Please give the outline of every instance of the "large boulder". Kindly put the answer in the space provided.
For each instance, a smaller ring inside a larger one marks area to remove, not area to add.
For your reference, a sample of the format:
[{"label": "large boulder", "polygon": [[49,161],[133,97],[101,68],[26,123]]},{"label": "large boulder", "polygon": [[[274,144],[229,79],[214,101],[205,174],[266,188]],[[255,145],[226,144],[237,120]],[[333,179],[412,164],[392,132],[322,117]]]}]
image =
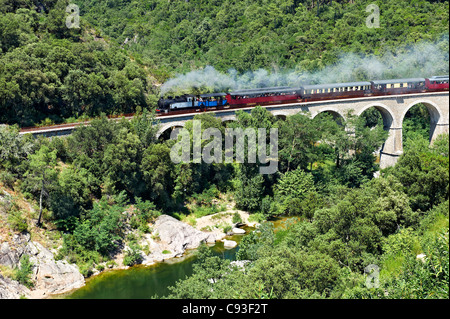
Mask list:
[{"label": "large boulder", "polygon": [[7,267],[13,268],[17,265],[19,261],[19,257],[16,251],[12,250],[8,242],[3,242],[0,246],[0,265],[9,266]]},{"label": "large boulder", "polygon": [[235,227],[233,228],[232,229],[232,233],[235,234],[245,234],[246,232],[245,230],[240,228]]},{"label": "large boulder", "polygon": [[34,284],[32,289],[27,288],[15,281],[2,277],[0,284],[0,299],[5,298],[19,298],[21,295],[29,298],[40,298],[45,297],[51,294],[58,294],[67,292],[74,289],[82,287],[85,283],[85,281],[77,266],[61,260],[56,261],[52,252],[47,249],[37,242],[30,241],[30,234],[18,234],[13,236],[12,241],[0,243],[0,264],[12,268],[20,267],[20,260],[23,255],[30,255],[30,261],[33,265],[31,279]]},{"label": "large boulder", "polygon": [[30,290],[16,281],[10,279],[2,276],[1,274],[0,276],[0,299],[18,299],[22,297],[23,296],[27,297],[30,293]]},{"label": "large boulder", "polygon": [[81,287],[86,283],[83,276],[76,265],[70,264],[64,260],[55,261],[53,253],[38,243],[34,242],[31,242],[27,245],[26,252],[30,257],[30,261],[37,266],[33,268],[33,274],[32,279],[35,283],[34,289],[40,291],[46,294],[61,294]]},{"label": "large boulder", "polygon": [[160,240],[165,243],[170,247],[170,251],[176,256],[181,256],[186,249],[195,249],[202,243],[214,243],[216,240],[214,234],[202,232],[187,224],[177,220],[171,216],[165,215],[160,215],[155,222],[154,229],[159,235]]},{"label": "large boulder", "polygon": [[229,249],[233,248],[237,246],[237,242],[236,242],[232,240],[228,240],[224,239],[223,241],[224,243],[224,247],[225,249]]}]

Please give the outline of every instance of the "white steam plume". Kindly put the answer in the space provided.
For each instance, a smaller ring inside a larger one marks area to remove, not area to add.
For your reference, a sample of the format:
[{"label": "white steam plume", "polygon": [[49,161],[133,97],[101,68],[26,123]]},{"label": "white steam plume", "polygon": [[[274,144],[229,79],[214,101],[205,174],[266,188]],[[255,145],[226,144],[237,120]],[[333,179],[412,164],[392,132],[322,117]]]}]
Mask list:
[{"label": "white steam plume", "polygon": [[207,66],[203,69],[192,71],[186,74],[179,75],[169,80],[161,86],[161,95],[171,94],[202,93],[228,91],[250,88],[256,88],[278,86],[290,86],[295,87],[307,84],[337,83],[342,82],[415,77],[426,77],[449,74],[449,40],[448,35],[435,42],[421,42],[398,51],[394,53],[390,52],[386,53],[382,56],[368,56],[352,53],[346,53],[341,55],[336,63],[313,73],[305,71],[287,70],[272,73],[262,69],[247,72],[240,74],[232,68],[226,73],[221,73],[211,66]]}]

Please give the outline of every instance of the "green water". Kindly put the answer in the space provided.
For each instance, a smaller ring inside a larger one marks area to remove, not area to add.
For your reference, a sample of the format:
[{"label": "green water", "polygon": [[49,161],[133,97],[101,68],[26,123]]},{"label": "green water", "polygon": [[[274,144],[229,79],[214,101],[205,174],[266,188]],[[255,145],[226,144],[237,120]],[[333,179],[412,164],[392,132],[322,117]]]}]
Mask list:
[{"label": "green water", "polygon": [[[118,270],[108,271],[87,280],[86,285],[70,294],[65,296],[58,296],[70,299],[146,299],[154,297],[159,298],[165,296],[170,292],[168,287],[173,286],[179,279],[183,279],[187,276],[191,275],[193,271],[193,264],[196,260],[196,256],[193,252],[189,252],[186,256],[169,260],[169,261],[150,266],[137,266],[124,270]],[[239,247],[231,249],[224,249],[222,242],[218,242],[211,248],[214,254],[230,260],[234,260]],[[228,239],[239,242],[243,235],[235,235]]]},{"label": "green water", "polygon": [[[124,270],[116,270],[108,271],[87,280],[86,285],[70,294],[62,296],[58,296],[55,298],[82,299],[137,299],[160,298],[170,293],[168,287],[174,286],[177,281],[191,275],[193,271],[193,264],[197,258],[193,250],[181,258],[176,258],[150,266],[137,266]],[[222,242],[218,242],[211,248],[214,254],[233,261],[240,246],[231,249],[225,249]],[[285,227],[287,218],[281,217],[271,221],[274,225],[275,229],[281,230]],[[238,245],[244,235],[235,235],[226,239],[237,241]],[[253,228],[245,228],[248,233]]]}]

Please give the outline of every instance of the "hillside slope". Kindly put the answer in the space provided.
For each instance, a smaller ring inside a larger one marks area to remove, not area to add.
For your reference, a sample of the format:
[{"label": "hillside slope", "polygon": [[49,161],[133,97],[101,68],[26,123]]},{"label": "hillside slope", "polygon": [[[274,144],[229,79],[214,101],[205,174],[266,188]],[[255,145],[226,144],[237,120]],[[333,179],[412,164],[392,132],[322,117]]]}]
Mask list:
[{"label": "hillside slope", "polygon": [[[312,71],[335,62],[342,52],[379,55],[394,49],[423,40],[434,40],[448,32],[448,1],[428,1],[424,0],[404,1],[389,0],[385,1],[361,0],[356,1],[306,0],[150,0],[137,1],[117,0],[108,1],[92,0],[76,0],[83,18],[97,26],[107,35],[121,44],[127,41],[125,46],[149,63],[163,76],[173,75],[173,71],[184,72],[210,65],[220,71],[227,71],[230,67],[240,72],[262,68],[275,71],[281,68]],[[368,28],[365,21],[373,11],[367,10],[367,5],[377,4],[380,11],[379,28]]]},{"label": "hillside slope", "polygon": [[22,126],[28,126],[38,124],[43,120],[58,122],[64,119],[85,115],[94,116],[104,112],[108,114],[134,112],[137,106],[144,108],[152,104],[152,87],[157,81],[123,49],[100,36],[98,32],[81,18],[80,28],[68,28],[66,24],[68,0],[20,1],[2,0],[0,6],[0,123],[17,123]]}]

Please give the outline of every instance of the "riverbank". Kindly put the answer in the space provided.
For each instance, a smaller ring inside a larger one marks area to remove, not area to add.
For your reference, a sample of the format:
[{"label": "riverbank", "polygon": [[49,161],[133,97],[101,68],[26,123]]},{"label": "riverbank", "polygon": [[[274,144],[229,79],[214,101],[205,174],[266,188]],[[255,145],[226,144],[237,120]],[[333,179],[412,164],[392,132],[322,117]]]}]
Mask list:
[{"label": "riverbank", "polygon": [[[225,237],[235,234],[242,234],[246,232],[239,228],[245,226],[256,227],[259,223],[249,221],[250,213],[238,210],[227,210],[227,211],[216,213],[191,220],[191,224],[176,219],[168,215],[163,215],[157,218],[155,222],[149,225],[152,231],[143,235],[139,242],[139,246],[143,248],[140,252],[143,258],[141,265],[148,266],[175,258],[179,258],[183,256],[185,252],[196,248],[203,242],[210,245],[214,245],[218,241],[225,241]],[[111,269],[127,269],[130,267],[123,265],[124,257],[129,247],[125,247],[117,253],[113,258],[115,266],[109,267]],[[233,224],[233,216],[238,213],[240,222]],[[96,275],[102,272],[98,271],[92,275]]]},{"label": "riverbank", "polygon": [[[139,299],[152,297],[159,298],[164,296],[169,292],[168,287],[173,286],[179,280],[191,275],[192,273],[192,267],[196,259],[196,249],[186,249],[182,255],[177,257],[169,258],[146,265],[142,264],[131,267],[109,269],[87,279],[86,285],[81,288],[65,294],[54,296],[51,298],[88,299]],[[218,238],[223,238],[209,245],[214,254],[226,259],[235,260],[235,255],[239,248],[238,245],[245,234],[233,234],[230,232],[226,234],[222,232]],[[223,212],[214,218],[213,215],[203,217],[198,223],[192,223],[198,228],[207,225],[214,227],[214,225],[220,218],[224,218],[221,222],[227,222],[226,216]],[[236,242],[236,246],[232,248],[225,247],[224,242],[226,240]],[[252,227],[242,226],[242,230],[247,232],[252,230]],[[254,226],[254,222],[249,224]]]},{"label": "riverbank", "polygon": [[[3,271],[0,275],[0,299],[11,299],[24,298],[37,299],[52,298],[56,295],[67,294],[85,285],[86,281],[75,264],[71,264],[64,260],[54,260],[58,249],[49,250],[38,243],[30,240],[30,236],[14,235],[15,242],[1,242],[0,259]],[[240,222],[238,226],[249,225],[255,226],[256,223],[249,223],[249,213],[242,211],[230,210],[195,219],[192,226],[167,215],[161,215],[154,223],[149,224],[151,232],[143,234],[139,242],[142,257],[141,266],[149,266],[172,260],[175,262],[180,261],[189,253],[194,250],[203,242],[213,245],[219,241],[225,241],[225,237],[233,234],[233,230],[240,233],[245,232],[238,228],[232,221],[234,214],[239,214]],[[131,267],[124,265],[124,259],[129,248],[125,243],[112,257],[112,261],[97,264],[89,279],[111,270],[125,270]],[[30,255],[33,266],[30,280],[34,283],[34,287],[28,288],[12,279],[13,268],[20,267],[20,257],[25,254]]]}]

